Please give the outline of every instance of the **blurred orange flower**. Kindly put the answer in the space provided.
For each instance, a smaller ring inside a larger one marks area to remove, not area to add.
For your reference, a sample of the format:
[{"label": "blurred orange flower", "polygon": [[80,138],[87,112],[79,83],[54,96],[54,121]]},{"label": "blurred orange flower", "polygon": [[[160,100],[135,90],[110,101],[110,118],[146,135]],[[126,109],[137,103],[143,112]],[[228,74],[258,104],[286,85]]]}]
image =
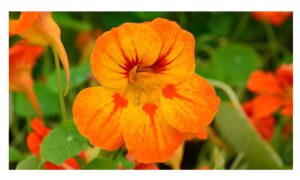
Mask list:
[{"label": "blurred orange flower", "polygon": [[266,12],[252,12],[252,17],[259,21],[266,21],[270,23],[275,26],[279,26],[283,24],[292,14],[292,12],[272,12],[270,11]]},{"label": "blurred orange flower", "polygon": [[18,20],[9,20],[9,34],[10,36],[14,35],[18,35],[27,40],[31,43],[35,45],[49,46],[49,45],[53,47],[57,53],[65,70],[66,74],[67,85],[66,92],[68,91],[69,84],[70,80],[69,69],[69,64],[67,55],[64,47],[61,41],[60,36],[61,32],[59,27],[53,19],[50,12],[22,12]]},{"label": "blurred orange flower", "polygon": [[81,54],[80,61],[82,63],[90,59],[90,55],[96,42],[96,39],[103,33],[102,30],[98,29],[95,30],[91,31],[86,31],[80,32],[76,38],[76,39],[75,43],[78,49]]},{"label": "blurred orange flower", "polygon": [[243,108],[245,112],[249,118],[250,121],[254,126],[259,133],[265,140],[270,141],[272,138],[274,133],[275,123],[275,118],[271,115],[263,116],[265,117],[254,118],[253,114],[254,104],[253,106],[253,101],[248,101],[243,104]]},{"label": "blurred orange flower", "polygon": [[[31,127],[33,131],[29,133],[29,134],[27,137],[27,146],[31,153],[32,154],[34,154],[40,156],[40,147],[43,140],[51,130],[51,129],[45,126],[40,119],[36,118],[31,121]],[[44,168],[47,169],[79,169],[79,166],[77,162],[74,158],[69,158],[69,159],[65,161],[62,165],[56,165],[50,162],[46,162],[44,165]]]},{"label": "blurred orange flower", "polygon": [[32,104],[36,112],[38,117],[42,117],[42,113],[36,96],[33,88],[34,82],[32,76],[32,71],[35,64],[39,57],[44,51],[44,47],[29,44],[26,40],[20,40],[12,46],[9,50],[9,87],[10,91],[17,92],[25,92],[27,96]]},{"label": "blurred orange flower", "polygon": [[83,90],[77,95],[73,107],[74,120],[81,134],[89,139],[91,143],[107,150],[113,150],[119,148],[124,142],[130,154],[139,162],[145,163],[162,162],[170,159],[177,148],[183,143],[185,133],[197,133],[210,124],[216,114],[220,100],[212,86],[205,80],[194,73],[195,65],[194,49],[195,43],[193,35],[186,31],[181,29],[177,23],[164,19],[158,18],[150,22],[140,23],[126,23],[101,35],[97,41],[91,56],[91,68],[96,79],[101,83],[102,87],[91,87]]},{"label": "blurred orange flower", "polygon": [[253,117],[256,118],[264,117],[272,114],[279,109],[281,114],[288,117],[291,117],[293,113],[293,68],[292,64],[283,64],[276,70],[276,74],[271,73],[273,72],[256,71],[251,74],[247,86],[248,90],[257,94],[253,101]]},{"label": "blurred orange flower", "polygon": [[83,53],[84,53],[85,48],[88,46],[91,46],[88,44],[92,44],[94,45],[96,41],[97,38],[103,33],[102,30],[98,29],[91,31],[83,31],[78,34],[75,41],[76,45],[76,46],[82,54]]}]

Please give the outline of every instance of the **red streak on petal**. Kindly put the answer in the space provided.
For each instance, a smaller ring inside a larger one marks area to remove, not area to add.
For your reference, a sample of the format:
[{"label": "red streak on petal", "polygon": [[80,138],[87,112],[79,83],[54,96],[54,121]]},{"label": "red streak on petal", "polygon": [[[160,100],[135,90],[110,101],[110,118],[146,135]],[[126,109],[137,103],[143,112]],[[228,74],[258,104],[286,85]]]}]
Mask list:
[{"label": "red streak on petal", "polygon": [[143,110],[150,116],[153,116],[154,115],[157,108],[157,106],[153,103],[148,103],[143,106]]},{"label": "red streak on petal", "polygon": [[113,96],[115,105],[116,106],[119,108],[120,106],[120,108],[124,108],[127,107],[128,102],[125,98],[121,97],[119,93],[115,93]]},{"label": "red streak on petal", "polygon": [[163,94],[166,98],[173,99],[174,97],[177,98],[182,99],[186,101],[190,102],[194,104],[196,104],[196,102],[195,102],[191,99],[185,97],[177,93],[176,90],[175,85],[169,84],[164,88],[162,90]]},{"label": "red streak on petal", "polygon": [[154,133],[156,141],[157,139],[157,131],[154,118],[154,115],[156,111],[157,107],[158,106],[153,103],[146,103],[143,107],[143,109],[149,116],[151,122],[151,126],[152,126]]},{"label": "red streak on petal", "polygon": [[[106,125],[111,119],[119,109],[119,108],[123,108],[127,107],[128,103],[128,101],[122,97],[119,93],[115,93],[112,97],[114,98],[113,103],[114,101],[114,105],[113,109],[108,115],[105,119],[103,123],[102,128],[98,128],[100,129],[98,131],[100,132],[105,125],[106,127]],[[97,113],[91,118],[93,119],[97,114]]]}]

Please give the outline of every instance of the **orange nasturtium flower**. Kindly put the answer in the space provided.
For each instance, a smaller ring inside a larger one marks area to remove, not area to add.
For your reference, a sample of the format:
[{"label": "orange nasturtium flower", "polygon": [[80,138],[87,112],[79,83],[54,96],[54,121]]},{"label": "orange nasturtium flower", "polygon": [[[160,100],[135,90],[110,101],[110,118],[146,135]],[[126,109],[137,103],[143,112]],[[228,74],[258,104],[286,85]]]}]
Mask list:
[{"label": "orange nasturtium flower", "polygon": [[18,35],[27,40],[31,43],[37,45],[48,46],[52,46],[58,54],[58,55],[65,70],[66,74],[67,87],[65,92],[69,91],[68,90],[70,80],[69,69],[69,65],[68,58],[60,37],[61,33],[59,26],[55,22],[52,17],[51,12],[22,12],[18,20],[9,20],[9,34],[10,36],[14,35]]},{"label": "orange nasturtium flower", "polygon": [[270,114],[266,116],[253,118],[255,117],[253,115],[254,104],[253,106],[253,101],[248,101],[242,104],[243,108],[246,114],[249,118],[250,122],[252,123],[255,128],[259,133],[265,140],[270,141],[272,138],[274,133],[275,125],[275,118]]},{"label": "orange nasturtium flower", "polygon": [[170,159],[177,148],[183,143],[186,133],[196,133],[209,125],[216,114],[220,100],[212,86],[205,80],[194,73],[195,65],[194,49],[195,43],[193,35],[183,29],[176,23],[165,19],[158,18],[150,22],[140,23],[125,23],[101,35],[98,39],[91,55],[91,67],[93,74],[102,86],[86,88],[77,95],[73,107],[74,121],[80,133],[89,139],[92,144],[107,150],[115,150],[125,143],[129,153],[133,156],[136,161],[144,163],[161,162]]},{"label": "orange nasturtium flower", "polygon": [[38,117],[42,117],[42,113],[36,96],[33,89],[34,83],[32,76],[32,71],[35,64],[39,57],[44,51],[44,47],[29,44],[26,40],[20,40],[12,46],[9,50],[9,87],[10,91],[17,92],[25,92],[28,98],[32,104],[36,112]]},{"label": "orange nasturtium flower", "polygon": [[248,90],[257,94],[253,101],[253,117],[258,118],[270,115],[274,113],[279,109],[281,114],[287,117],[291,117],[293,113],[293,68],[292,64],[283,64],[277,69],[275,75],[271,72],[260,71],[256,71],[251,74],[249,79],[247,85]]},{"label": "orange nasturtium flower", "polygon": [[273,12],[269,11],[267,12],[252,12],[252,14],[253,18],[259,21],[266,21],[270,23],[275,26],[279,26],[283,24],[292,14],[292,12]]},{"label": "orange nasturtium flower", "polygon": [[[27,144],[28,148],[32,155],[33,154],[39,156],[40,154],[40,147],[43,140],[51,130],[51,129],[45,126],[40,119],[36,118],[31,121],[31,127],[33,131],[29,133],[29,134],[27,137]],[[44,168],[47,169],[79,169],[79,165],[77,162],[74,158],[69,158],[69,159],[65,161],[62,165],[56,165],[50,162],[46,162],[44,165]]]}]

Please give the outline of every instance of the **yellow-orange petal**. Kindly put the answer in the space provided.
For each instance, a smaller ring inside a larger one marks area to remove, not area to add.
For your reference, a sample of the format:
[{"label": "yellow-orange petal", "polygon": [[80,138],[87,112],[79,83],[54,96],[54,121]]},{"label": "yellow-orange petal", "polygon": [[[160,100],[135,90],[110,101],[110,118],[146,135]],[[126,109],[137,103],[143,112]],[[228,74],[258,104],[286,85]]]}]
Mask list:
[{"label": "yellow-orange petal", "polygon": [[167,123],[161,111],[161,107],[156,104],[152,103],[147,103],[142,106],[137,106],[129,102],[127,109],[126,107],[122,112],[120,121],[122,129],[124,140],[129,153],[133,156],[135,160],[142,163],[163,162],[170,159],[176,150],[183,141],[183,135],[167,124]]},{"label": "yellow-orange petal", "polygon": [[73,111],[74,123],[76,124],[79,131],[84,137],[87,137],[92,144],[100,147],[107,150],[115,150],[123,144],[123,140],[122,135],[119,124],[120,122],[120,114],[123,109],[127,106],[127,101],[118,94],[108,90],[102,87],[91,87],[82,90],[77,96],[73,105]]},{"label": "yellow-orange petal", "polygon": [[205,128],[201,128],[198,132],[195,133],[195,136],[198,137],[198,138],[204,140],[202,139],[207,139],[208,137],[208,133],[206,129]]},{"label": "yellow-orange petal", "polygon": [[66,76],[66,87],[64,95],[66,95],[68,91],[70,82],[70,76],[69,63],[66,51],[63,44],[61,40],[61,32],[59,27],[56,23],[52,17],[52,14],[49,12],[41,12],[39,18],[40,16],[40,22],[45,30],[49,40],[50,45],[51,45],[58,54],[60,60],[64,68]]},{"label": "yellow-orange petal", "polygon": [[253,101],[253,118],[259,118],[271,115],[277,111],[283,104],[284,103],[284,99],[280,98],[280,97],[264,95],[258,95],[260,96],[256,96]]},{"label": "yellow-orange petal", "polygon": [[195,65],[195,41],[194,36],[190,33],[180,28],[180,27],[176,22],[161,18],[157,18],[150,22],[146,22],[146,24],[153,28],[157,32],[161,38],[163,42],[163,46],[161,50],[159,58],[152,67],[156,72],[162,75],[162,78],[166,78],[171,83],[176,83],[186,78],[194,73]]},{"label": "yellow-orange petal", "polygon": [[255,93],[263,94],[268,95],[277,94],[281,94],[283,93],[283,89],[281,88],[277,79],[276,79],[275,75],[270,72],[258,71],[256,71],[251,74],[247,84],[248,91],[249,90]]},{"label": "yellow-orange petal", "polygon": [[39,15],[39,13],[37,12],[22,12],[18,20],[9,20],[9,34],[11,35],[15,35],[20,33],[26,31],[31,28],[34,22],[38,19]]},{"label": "yellow-orange petal", "polygon": [[184,136],[186,140],[192,140],[194,138],[200,138],[198,139],[203,140],[207,139],[208,135],[206,128],[202,127],[198,130],[199,131],[194,133],[188,132],[184,133]]},{"label": "yellow-orange petal", "polygon": [[209,125],[217,112],[218,106],[220,102],[220,98],[216,94],[214,89],[206,80],[201,77],[197,75],[192,75],[188,81],[181,83],[177,85],[170,84],[165,87],[162,91],[162,95],[160,99],[161,104],[164,115],[168,123],[173,127],[182,132],[198,132],[198,130]]},{"label": "yellow-orange petal", "polygon": [[97,39],[95,47],[91,55],[91,65],[92,71],[97,80],[105,87],[114,88],[118,88],[122,87],[128,83],[128,79],[129,71],[137,65],[148,66],[152,65],[158,58],[162,45],[162,41],[158,34],[154,30],[148,26],[144,24],[130,23],[126,23],[116,28],[114,28],[110,31],[104,33]]}]

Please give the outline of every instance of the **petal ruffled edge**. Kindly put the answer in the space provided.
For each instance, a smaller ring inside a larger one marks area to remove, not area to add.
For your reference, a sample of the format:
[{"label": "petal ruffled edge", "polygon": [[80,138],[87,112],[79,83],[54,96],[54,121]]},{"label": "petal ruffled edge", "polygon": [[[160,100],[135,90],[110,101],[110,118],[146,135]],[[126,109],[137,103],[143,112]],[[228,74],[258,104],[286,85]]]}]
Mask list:
[{"label": "petal ruffled edge", "polygon": [[164,115],[168,123],[173,127],[182,132],[188,132],[197,133],[200,129],[209,125],[212,121],[218,110],[220,99],[216,94],[214,88],[204,79],[200,76],[194,74],[188,81],[175,85],[169,84],[162,90],[162,94],[160,100],[163,110]]},{"label": "petal ruffled edge", "polygon": [[121,116],[121,120],[120,120],[125,143],[129,153],[133,156],[135,160],[142,163],[163,162],[172,158],[172,156],[184,139],[182,134],[175,129],[170,126],[166,121],[161,111],[162,110],[160,106],[153,103],[147,103],[142,106],[137,106],[133,104],[129,103],[127,108],[124,109]]},{"label": "petal ruffled edge", "polygon": [[259,71],[254,71],[250,76],[247,85],[247,89],[255,93],[257,93],[267,95],[279,94],[279,95],[283,93],[283,90],[278,81],[276,77],[273,73],[269,72]]},{"label": "petal ruffled edge", "polygon": [[73,112],[74,122],[76,125],[80,134],[89,139],[92,144],[100,147],[107,150],[114,150],[120,147],[123,143],[123,139],[121,130],[119,124],[121,111],[127,106],[127,100],[120,96],[120,94],[110,91],[102,87],[91,87],[82,90],[77,96],[73,105]]}]

